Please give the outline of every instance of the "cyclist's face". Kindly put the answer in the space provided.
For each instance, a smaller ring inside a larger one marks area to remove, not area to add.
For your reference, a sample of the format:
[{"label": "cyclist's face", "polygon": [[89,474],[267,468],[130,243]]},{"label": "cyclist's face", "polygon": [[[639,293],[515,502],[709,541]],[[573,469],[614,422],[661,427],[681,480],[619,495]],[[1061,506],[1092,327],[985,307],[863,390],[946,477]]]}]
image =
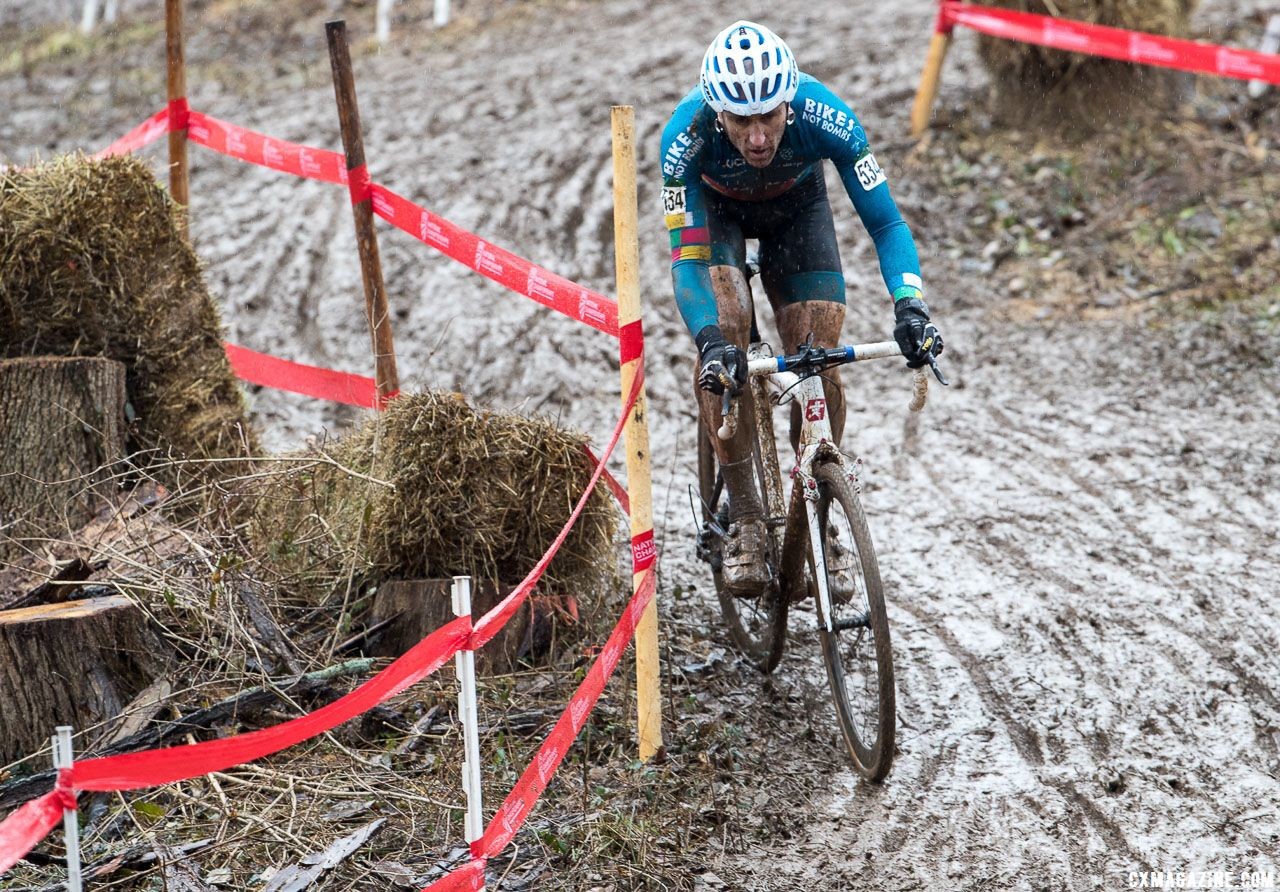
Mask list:
[{"label": "cyclist's face", "polygon": [[752,167],[761,168],[769,166],[777,151],[787,122],[789,105],[784,103],[766,114],[742,116],[727,112],[720,113],[719,121],[731,143]]}]

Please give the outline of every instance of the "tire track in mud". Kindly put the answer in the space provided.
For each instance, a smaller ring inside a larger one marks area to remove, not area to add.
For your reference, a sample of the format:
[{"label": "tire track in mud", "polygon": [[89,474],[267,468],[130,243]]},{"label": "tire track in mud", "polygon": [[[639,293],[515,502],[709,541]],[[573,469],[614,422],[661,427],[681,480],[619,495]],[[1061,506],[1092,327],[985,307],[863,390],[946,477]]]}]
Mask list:
[{"label": "tire track in mud", "polygon": [[941,643],[947,652],[962,666],[977,690],[982,696],[983,706],[993,712],[1023,761],[1033,767],[1044,766],[1043,747],[1037,734],[1016,719],[997,690],[980,658],[962,646],[954,634],[939,621],[917,606],[900,602],[897,607],[911,614],[916,621]]},{"label": "tire track in mud", "polygon": [[[1023,759],[1043,760],[1043,751],[1038,736],[1001,703],[1002,698],[977,656],[963,653],[964,649],[950,632],[935,625],[931,630],[940,638],[947,650],[962,661],[981,692],[984,707],[993,708]],[[1117,820],[1111,817],[1093,800],[1082,793],[1074,782],[1049,780],[1048,784],[1074,805],[1072,811],[1100,837],[1114,854],[1124,853],[1135,865],[1144,863]],[[1009,561],[1038,575],[1077,598],[1087,595],[1084,585],[1044,566],[1046,561],[1033,559],[1027,551],[1003,536],[977,523],[985,557],[991,567],[1005,567]],[[1079,647],[1051,632],[1046,638],[1052,649],[1069,662],[1078,676],[1107,682],[1097,671],[1089,672],[1081,661]],[[1112,754],[1111,742],[1104,732],[1102,737],[1087,738],[1096,759],[1105,759]],[[1020,478],[1022,486],[1043,486],[1043,480],[1035,475],[1035,469],[1020,468],[1013,476]],[[1078,876],[1087,873],[1087,856],[1070,847],[1073,868]],[[1006,416],[996,418],[1004,437],[1020,428]],[[1078,489],[1097,501],[1109,502],[1096,487],[1082,487]],[[1061,471],[1061,459],[1036,452],[1039,461],[1049,460]],[[1123,514],[1108,506],[1118,520],[1123,522]],[[1058,493],[1046,490],[1043,494],[1051,498],[1058,497]],[[1001,520],[1021,525],[1015,517]],[[945,491],[950,488],[943,482],[938,487]],[[1184,669],[1183,677],[1194,677]],[[952,489],[949,494],[954,498],[958,495]],[[916,611],[922,623],[926,619]]]},{"label": "tire track in mud", "polygon": [[[1042,740],[1039,734],[1016,716],[1005,701],[1012,699],[997,688],[981,658],[966,648],[951,631],[921,608],[913,605],[899,604],[908,612],[941,643],[946,651],[961,664],[981,697],[981,706],[995,715],[1018,754],[1032,769],[1046,766],[1044,750],[1049,742]],[[1074,782],[1041,777],[1039,782],[1080,807],[1082,816],[1091,829],[1107,842],[1112,852],[1124,852],[1134,864],[1143,864],[1143,858],[1133,847],[1120,826],[1097,807],[1090,799],[1079,792]],[[1088,870],[1088,853],[1079,853],[1073,839],[1065,843],[1075,871]]]}]

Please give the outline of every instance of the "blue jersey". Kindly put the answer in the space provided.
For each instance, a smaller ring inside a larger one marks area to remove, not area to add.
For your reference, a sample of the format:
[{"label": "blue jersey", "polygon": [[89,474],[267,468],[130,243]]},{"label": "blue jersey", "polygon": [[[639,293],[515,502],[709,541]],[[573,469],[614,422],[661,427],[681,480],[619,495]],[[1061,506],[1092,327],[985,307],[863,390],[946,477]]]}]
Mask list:
[{"label": "blue jersey", "polygon": [[860,218],[874,242],[887,291],[895,297],[921,296],[923,288],[915,243],[894,202],[884,174],[871,151],[865,131],[852,110],[817,79],[802,73],[792,106],[795,122],[787,126],[772,162],[763,169],[752,168],[715,125],[715,112],[705,103],[700,88],[692,89],[675,109],[662,137],[663,210],[671,241],[673,278],[677,303],[688,329],[694,334],[718,319],[709,273],[711,250],[707,223],[706,190],[711,189],[734,200],[755,201],[777,198],[808,178],[822,176],[822,160],[831,159]]}]

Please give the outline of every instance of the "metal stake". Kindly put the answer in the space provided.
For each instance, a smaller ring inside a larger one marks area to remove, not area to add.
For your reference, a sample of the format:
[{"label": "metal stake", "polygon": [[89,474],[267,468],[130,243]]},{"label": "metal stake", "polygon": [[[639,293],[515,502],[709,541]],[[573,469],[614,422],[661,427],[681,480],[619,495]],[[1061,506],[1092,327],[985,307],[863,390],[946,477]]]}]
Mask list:
[{"label": "metal stake", "polygon": [[[467,800],[467,812],[465,826],[465,838],[469,844],[481,838],[484,832],[480,767],[476,683],[474,650],[461,650],[455,657],[460,686],[459,697],[459,718],[463,726],[464,742],[464,760],[462,768],[462,781]],[[471,577],[456,575],[453,579],[453,607],[455,616],[471,618]]]},{"label": "metal stake", "polygon": [[[68,892],[82,892],[81,858],[78,813],[75,809],[65,809],[64,814],[64,828],[66,840],[67,880]],[[72,726],[56,726],[56,733],[52,738],[54,768],[58,770],[71,767],[73,761]]]}]

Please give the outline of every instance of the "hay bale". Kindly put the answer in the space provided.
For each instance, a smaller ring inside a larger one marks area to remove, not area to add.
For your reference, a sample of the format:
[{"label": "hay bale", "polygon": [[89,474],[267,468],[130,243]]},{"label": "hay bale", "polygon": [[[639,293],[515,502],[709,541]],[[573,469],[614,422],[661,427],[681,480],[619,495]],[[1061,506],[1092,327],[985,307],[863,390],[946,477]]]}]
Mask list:
[{"label": "hay bale", "polygon": [[[990,73],[998,110],[1011,118],[1021,118],[1029,114],[1085,121],[1141,103],[1150,104],[1154,94],[1167,93],[1172,73],[1165,70],[1067,52],[980,35],[979,54]],[[986,5],[1169,36],[1184,37],[1197,0],[983,0]]]},{"label": "hay bale", "polygon": [[[291,469],[264,478],[252,527],[257,552],[269,555],[284,575],[295,579],[294,587],[324,593],[354,578],[375,580],[434,578],[467,575],[508,585],[520,582],[552,543],[588,482],[592,468],[582,449],[586,438],[541,419],[475,409],[452,394],[431,392],[398,397],[385,411],[345,438],[301,455]],[[617,568],[613,541],[618,515],[603,487],[598,487],[544,577],[549,588],[585,595],[601,593]]]},{"label": "hay bale", "polygon": [[199,261],[177,225],[177,208],[144,163],[128,156],[97,160],[68,155],[49,163],[0,171],[0,358],[45,355],[106,357],[126,364],[128,399],[136,418],[130,432],[131,449],[152,449],[188,458],[236,458],[258,448],[247,423],[245,402],[224,354],[219,316],[203,282]]}]

